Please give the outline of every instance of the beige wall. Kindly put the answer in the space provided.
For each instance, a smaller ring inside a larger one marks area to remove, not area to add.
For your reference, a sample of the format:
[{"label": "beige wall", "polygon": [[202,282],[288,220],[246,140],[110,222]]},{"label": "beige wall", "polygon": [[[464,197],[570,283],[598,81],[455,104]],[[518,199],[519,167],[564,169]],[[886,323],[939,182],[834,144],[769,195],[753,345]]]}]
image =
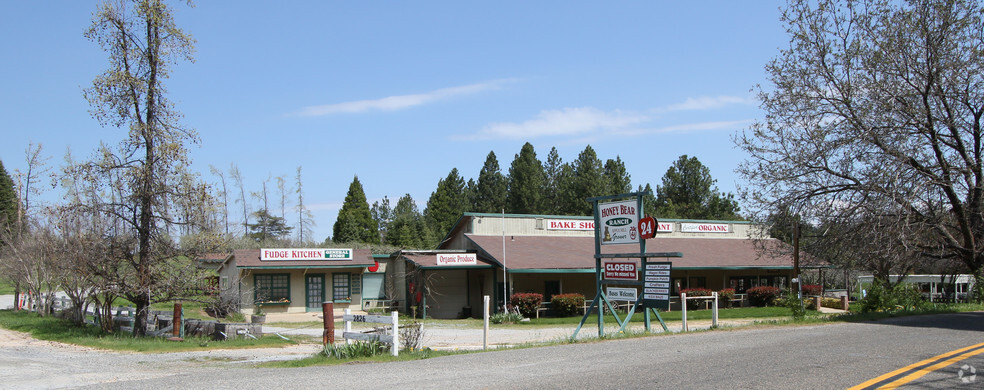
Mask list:
[{"label": "beige wall", "polygon": [[[482,215],[473,217],[470,226],[466,226],[464,231],[475,235],[492,236],[498,235],[533,236],[593,237],[593,230],[555,230],[547,229],[547,221],[552,220],[575,221],[593,221],[593,217],[528,216],[511,216],[507,214],[504,219],[502,216]],[[673,232],[667,233],[658,233],[658,237],[691,238],[725,238],[746,239],[750,237],[758,237],[762,234],[753,223],[739,221],[699,221],[705,223],[727,224],[729,228],[729,233],[681,233],[681,224],[695,222],[684,220],[667,220],[660,220],[660,223],[673,223]],[[450,249],[465,249],[459,236],[452,239]]]},{"label": "beige wall", "polygon": [[[334,301],[333,308],[338,309],[351,308],[358,311],[361,307],[362,275],[363,268],[328,269],[295,269],[273,270],[243,270],[241,278],[241,297],[243,304],[243,313],[247,315],[254,313],[253,301],[254,297],[254,275],[265,274],[288,274],[290,285],[290,305],[263,305],[264,311],[268,313],[302,313],[307,311],[306,304],[306,276],[310,274],[323,275],[325,280],[324,288],[325,300],[333,300],[332,291],[332,274],[337,273],[346,273],[350,275],[351,302]],[[358,293],[354,293],[358,285]]]}]

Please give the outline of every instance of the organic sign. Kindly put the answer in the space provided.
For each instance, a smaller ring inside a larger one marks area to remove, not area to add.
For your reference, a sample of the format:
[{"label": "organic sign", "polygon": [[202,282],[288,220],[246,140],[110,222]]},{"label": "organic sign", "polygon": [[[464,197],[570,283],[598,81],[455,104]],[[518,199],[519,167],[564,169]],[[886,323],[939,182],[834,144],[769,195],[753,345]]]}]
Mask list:
[{"label": "organic sign", "polygon": [[287,248],[285,249],[260,249],[260,260],[265,261],[280,261],[313,260],[353,260],[353,249],[303,249]]},{"label": "organic sign", "polygon": [[681,223],[681,231],[688,233],[730,233],[729,224],[721,224],[699,223]]},{"label": "organic sign", "polygon": [[600,217],[601,226],[596,228],[596,232],[600,232],[602,245],[638,243],[640,239],[638,232],[638,228],[639,214],[637,208],[638,200],[629,200],[607,203],[598,205]]},{"label": "organic sign", "polygon": [[460,253],[456,254],[436,254],[436,264],[442,266],[469,265],[477,265],[477,257],[475,253]]}]

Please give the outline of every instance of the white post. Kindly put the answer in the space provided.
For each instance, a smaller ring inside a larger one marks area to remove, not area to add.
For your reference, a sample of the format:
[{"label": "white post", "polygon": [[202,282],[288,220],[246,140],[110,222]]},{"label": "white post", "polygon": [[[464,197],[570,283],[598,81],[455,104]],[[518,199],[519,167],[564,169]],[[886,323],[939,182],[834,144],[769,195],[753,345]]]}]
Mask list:
[{"label": "white post", "polygon": [[[344,323],[344,332],[351,332],[352,328],[352,322],[348,320],[347,319]],[[344,315],[346,316],[350,316],[351,314],[351,310],[350,308],[346,308],[345,310],[344,308]],[[347,338],[345,338],[345,343],[347,344],[351,344],[351,340]]]},{"label": "white post", "polygon": [[687,310],[686,293],[680,293],[680,297],[682,308],[682,331],[688,331],[687,320]]},{"label": "white post", "polygon": [[488,345],[489,323],[490,318],[489,313],[490,309],[489,305],[490,301],[490,297],[486,294],[483,299],[483,325],[483,350],[487,350]]},{"label": "white post", "polygon": [[718,293],[716,292],[712,292],[713,299],[712,314],[712,327],[716,328],[718,325]]},{"label": "white post", "polygon": [[391,349],[391,356],[398,356],[399,352],[400,345],[399,334],[399,328],[398,311],[392,311],[391,314],[393,324],[392,333],[393,343]]}]

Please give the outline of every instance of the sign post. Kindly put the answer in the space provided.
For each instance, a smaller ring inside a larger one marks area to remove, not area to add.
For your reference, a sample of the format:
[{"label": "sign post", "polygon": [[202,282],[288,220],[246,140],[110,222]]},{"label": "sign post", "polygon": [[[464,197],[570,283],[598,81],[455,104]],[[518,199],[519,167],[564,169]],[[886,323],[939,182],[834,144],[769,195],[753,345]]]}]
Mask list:
[{"label": "sign post", "polygon": [[[581,328],[592,313],[597,314],[598,336],[604,338],[604,326],[603,303],[611,310],[620,326],[620,330],[625,330],[637,307],[644,307],[646,331],[650,331],[651,313],[655,313],[664,330],[669,331],[657,309],[669,310],[670,273],[672,266],[670,262],[648,262],[650,257],[683,257],[680,252],[646,253],[646,240],[653,237],[657,231],[664,231],[654,217],[641,217],[645,191],[586,199],[593,204],[594,217],[596,276],[596,295],[572,336],[575,340]],[[615,245],[620,244],[639,244],[639,253],[602,253],[602,245]],[[609,300],[634,301],[623,321]],[[606,293],[603,289],[603,284],[633,286],[619,288],[609,287]],[[566,229],[574,229],[582,226],[562,226]],[[642,287],[642,296],[638,295],[638,287]],[[601,259],[613,259],[603,263]],[[643,276],[640,281],[640,270]],[[637,258],[641,261],[630,260]]]}]

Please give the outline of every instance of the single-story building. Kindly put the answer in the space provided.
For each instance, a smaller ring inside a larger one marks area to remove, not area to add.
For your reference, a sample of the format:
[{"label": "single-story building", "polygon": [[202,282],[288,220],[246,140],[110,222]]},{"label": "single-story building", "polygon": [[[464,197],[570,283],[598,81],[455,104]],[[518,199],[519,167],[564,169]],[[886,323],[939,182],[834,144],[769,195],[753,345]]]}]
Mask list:
[{"label": "single-story building", "polygon": [[281,248],[235,250],[218,268],[220,288],[224,299],[240,301],[243,314],[253,314],[256,305],[261,305],[265,312],[291,312],[322,311],[322,302],[329,300],[334,302],[335,308],[362,308],[364,303],[381,299],[385,296],[384,291],[386,265],[378,262],[369,249]]},{"label": "single-story building", "polygon": [[[436,318],[480,316],[484,294],[493,297],[493,307],[502,307],[504,297],[521,292],[542,293],[546,302],[555,294],[581,293],[589,300],[596,295],[594,217],[471,213],[464,213],[435,251],[398,252],[389,256],[387,295],[402,311],[415,311]],[[766,255],[762,247],[789,249],[787,245],[775,239],[756,237],[755,224],[743,221],[659,220],[657,237],[647,240],[646,252],[679,252],[682,257],[648,259],[672,262],[672,295],[679,294],[680,289],[701,287],[716,290],[733,287],[739,295],[749,288],[763,285],[787,287],[792,279],[793,260],[789,250],[782,255]],[[602,245],[602,253],[639,253],[639,245]],[[448,261],[446,256],[455,256],[461,260]]]}]

